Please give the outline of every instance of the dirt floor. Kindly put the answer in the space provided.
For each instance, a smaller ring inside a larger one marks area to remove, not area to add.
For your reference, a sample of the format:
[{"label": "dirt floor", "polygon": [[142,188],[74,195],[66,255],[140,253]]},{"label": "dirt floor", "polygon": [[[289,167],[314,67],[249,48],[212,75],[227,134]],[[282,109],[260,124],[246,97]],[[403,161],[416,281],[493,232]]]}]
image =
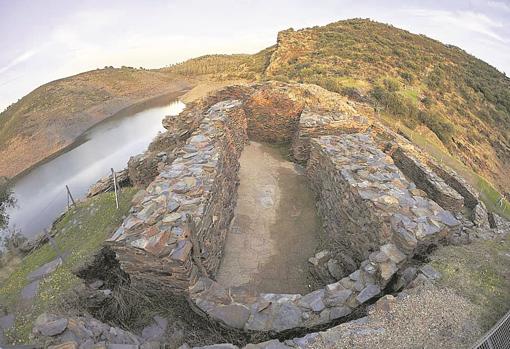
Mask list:
[{"label": "dirt floor", "polygon": [[320,223],[316,213],[314,196],[301,167],[287,160],[283,154],[283,149],[260,143],[252,142],[244,148],[241,156],[240,183],[238,190],[239,195],[234,219],[226,241],[225,254],[216,279],[225,286],[248,285],[261,292],[286,293],[307,293],[311,289],[308,270],[308,261],[318,244]]}]

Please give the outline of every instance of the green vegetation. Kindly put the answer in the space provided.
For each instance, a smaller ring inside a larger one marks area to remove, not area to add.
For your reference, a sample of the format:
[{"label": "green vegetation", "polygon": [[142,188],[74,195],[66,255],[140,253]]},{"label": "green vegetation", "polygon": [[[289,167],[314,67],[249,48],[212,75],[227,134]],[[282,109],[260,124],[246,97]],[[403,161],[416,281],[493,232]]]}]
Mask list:
[{"label": "green vegetation", "polygon": [[87,257],[99,249],[104,240],[121,224],[122,218],[129,210],[132,197],[137,190],[131,188],[127,188],[122,191],[119,210],[115,209],[115,199],[113,193],[106,193],[77,204],[76,208],[71,209],[55,224],[54,228],[57,232],[55,239],[59,249],[68,253],[62,266],[40,282],[38,293],[31,306],[23,304],[19,297],[22,289],[28,284],[27,275],[46,263],[50,262],[57,257],[56,253],[49,244],[45,244],[25,257],[0,287],[0,304],[6,305],[17,314],[15,328],[7,332],[8,338],[17,343],[27,343],[28,338],[33,322],[38,315],[54,306],[61,301],[64,294],[79,283],[79,279],[71,271]]},{"label": "green vegetation", "polygon": [[508,311],[510,303],[510,280],[507,275],[510,268],[510,235],[503,240],[478,241],[466,246],[448,246],[435,251],[431,257],[431,264],[443,274],[439,285],[453,289],[459,294],[471,301],[478,309],[480,324],[484,330],[488,330]]},{"label": "green vegetation", "polygon": [[335,92],[370,103],[381,116],[389,117],[414,131],[421,124],[434,132],[450,153],[476,172],[493,182],[501,190],[509,191],[510,181],[507,175],[510,168],[510,79],[493,67],[458,48],[384,24],[362,19],[354,19],[296,31],[290,29],[279,33],[277,45],[266,49],[254,55],[219,55],[199,57],[163,70],[190,76],[207,75],[215,80],[236,77],[257,80],[271,79],[292,82],[313,83]]},{"label": "green vegetation", "polygon": [[0,178],[0,230],[7,227],[9,218],[6,211],[8,207],[12,207],[15,203],[15,199],[12,194],[12,191],[6,179]]},{"label": "green vegetation", "polygon": [[269,61],[270,55],[272,51],[270,48],[253,55],[244,54],[222,55],[206,55],[164,68],[159,70],[167,73],[179,74],[187,77],[206,76],[216,80],[227,80],[240,79],[255,80],[260,79],[263,72]]}]

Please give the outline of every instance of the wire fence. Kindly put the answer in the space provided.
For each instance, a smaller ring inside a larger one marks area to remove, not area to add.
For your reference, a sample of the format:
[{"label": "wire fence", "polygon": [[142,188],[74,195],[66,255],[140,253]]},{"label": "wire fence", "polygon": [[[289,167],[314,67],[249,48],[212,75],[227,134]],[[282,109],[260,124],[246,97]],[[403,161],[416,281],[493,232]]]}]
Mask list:
[{"label": "wire fence", "polygon": [[510,311],[503,316],[501,320],[478,341],[472,349],[510,349]]}]

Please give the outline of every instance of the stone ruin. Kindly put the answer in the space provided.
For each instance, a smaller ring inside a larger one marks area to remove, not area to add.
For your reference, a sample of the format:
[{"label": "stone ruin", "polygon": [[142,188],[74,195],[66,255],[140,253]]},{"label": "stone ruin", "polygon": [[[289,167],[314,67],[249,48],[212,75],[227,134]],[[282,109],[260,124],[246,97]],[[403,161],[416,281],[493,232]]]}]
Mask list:
[{"label": "stone ruin", "polygon": [[[130,214],[107,242],[123,270],[138,287],[154,291],[165,289],[188,298],[193,310],[227,327],[249,332],[280,333],[302,328],[312,329],[348,316],[359,308],[412,281],[407,274],[414,257],[442,243],[464,243],[482,234],[499,234],[502,229],[508,229],[508,222],[495,214],[488,214],[475,191],[450,169],[424,156],[404,138],[371,119],[358,115],[349,103],[342,104],[330,93],[315,86],[269,83],[244,86],[231,86],[189,106],[178,116],[166,119],[163,124],[168,131],[157,138],[146,153],[130,161],[129,176],[132,183],[144,189],[135,196]],[[240,156],[244,146],[250,140],[288,144],[294,161],[306,165],[306,175],[316,195],[318,213],[323,222],[323,234],[330,249],[311,256],[310,261],[318,270],[326,264],[330,271],[323,286],[307,294],[286,294],[262,293],[243,287],[225,287],[214,280],[222,259],[224,246],[236,203]],[[429,270],[423,270],[423,275],[434,274]]]}]

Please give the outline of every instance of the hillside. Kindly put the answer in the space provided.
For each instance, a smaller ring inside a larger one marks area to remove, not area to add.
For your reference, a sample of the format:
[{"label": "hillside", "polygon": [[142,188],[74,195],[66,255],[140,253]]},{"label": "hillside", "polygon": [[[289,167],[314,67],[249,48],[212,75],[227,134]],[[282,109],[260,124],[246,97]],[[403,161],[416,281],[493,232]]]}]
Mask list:
[{"label": "hillside", "polygon": [[332,91],[346,95],[361,103],[368,104],[376,115],[401,132],[413,132],[413,136],[426,138],[450,156],[460,159],[466,166],[493,182],[504,192],[510,192],[510,179],[507,175],[510,170],[510,79],[486,63],[455,47],[387,25],[367,20],[354,19],[296,31],[291,29],[279,33],[276,45],[254,55],[206,56],[194,59],[163,70],[190,75],[206,75],[211,79],[234,78],[269,79],[313,83]]},{"label": "hillside", "polygon": [[13,176],[17,174],[65,147],[91,126],[104,119],[129,106],[155,96],[177,92],[191,87],[189,83],[170,74],[131,68],[107,68],[83,73],[43,85],[33,91],[8,108],[0,114],[0,176]]},{"label": "hillside", "polygon": [[292,29],[279,32],[276,44],[255,54],[208,55],[152,71],[133,69],[104,69],[81,74],[41,86],[0,115],[0,175],[13,175],[65,146],[91,124],[138,100],[188,86],[190,80],[211,83],[204,91],[224,84],[229,81],[247,81],[274,80],[312,83],[350,97],[359,107],[360,112],[373,114],[442,161],[456,165],[456,169],[482,186],[486,186],[485,177],[510,198],[510,177],[506,175],[510,170],[510,79],[491,66],[458,48],[384,24],[362,19],[354,19],[296,31]]}]

